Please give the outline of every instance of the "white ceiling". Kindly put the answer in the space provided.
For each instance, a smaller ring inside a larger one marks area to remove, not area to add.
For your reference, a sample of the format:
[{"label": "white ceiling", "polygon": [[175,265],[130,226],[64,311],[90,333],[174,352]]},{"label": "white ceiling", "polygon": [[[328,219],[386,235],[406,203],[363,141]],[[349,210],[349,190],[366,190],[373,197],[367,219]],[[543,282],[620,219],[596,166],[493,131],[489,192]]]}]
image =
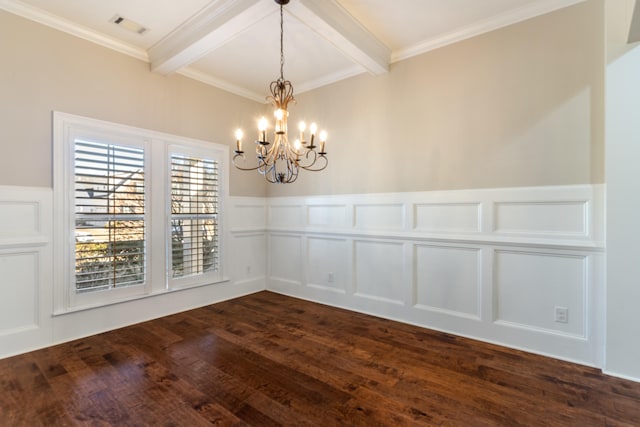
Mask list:
[{"label": "white ceiling", "polygon": [[[0,8],[149,62],[152,70],[162,74],[179,73],[254,100],[264,101],[270,82],[279,76],[279,6],[271,0],[0,0]],[[365,72],[381,74],[387,71],[390,63],[411,57],[451,43],[584,1],[580,0],[292,0],[285,7],[284,33],[285,65],[284,73],[298,93]],[[122,16],[149,29],[142,35],[126,30],[110,21],[116,15]]]}]

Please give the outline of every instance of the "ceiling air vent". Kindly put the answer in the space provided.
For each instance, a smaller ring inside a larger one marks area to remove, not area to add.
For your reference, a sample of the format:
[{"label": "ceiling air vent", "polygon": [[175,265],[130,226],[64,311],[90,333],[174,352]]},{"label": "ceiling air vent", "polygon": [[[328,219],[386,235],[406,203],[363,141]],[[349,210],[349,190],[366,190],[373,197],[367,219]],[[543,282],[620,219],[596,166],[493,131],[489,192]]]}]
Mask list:
[{"label": "ceiling air vent", "polygon": [[120,15],[117,14],[109,21],[127,30],[141,35],[147,32],[149,29],[131,20]]}]

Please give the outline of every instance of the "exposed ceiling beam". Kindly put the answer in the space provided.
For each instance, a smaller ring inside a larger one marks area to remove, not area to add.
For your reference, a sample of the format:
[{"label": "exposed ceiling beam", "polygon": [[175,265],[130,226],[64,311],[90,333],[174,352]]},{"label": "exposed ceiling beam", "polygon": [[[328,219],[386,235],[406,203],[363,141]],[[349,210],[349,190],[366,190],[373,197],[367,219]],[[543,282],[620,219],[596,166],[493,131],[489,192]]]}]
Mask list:
[{"label": "exposed ceiling beam", "polygon": [[640,41],[640,1],[636,0],[630,28],[628,42],[633,43]]},{"label": "exposed ceiling beam", "polygon": [[[220,0],[212,2],[198,13],[148,50],[148,55],[152,71],[166,75],[182,70],[208,53],[220,47],[277,9],[273,3],[262,0]],[[372,74],[377,75],[388,72],[391,55],[390,49],[379,41],[334,0],[298,0],[287,5],[285,10],[328,41],[350,59]]]},{"label": "exposed ceiling beam", "polygon": [[203,56],[223,45],[275,10],[274,5],[268,2],[257,0],[221,0],[212,2],[198,13],[149,49],[148,53],[152,71],[165,75],[175,72],[198,60]]},{"label": "exposed ceiling beam", "polygon": [[390,49],[378,40],[334,0],[298,0],[287,5],[285,10],[329,42],[346,56],[374,75],[384,74],[388,72],[391,55]]}]

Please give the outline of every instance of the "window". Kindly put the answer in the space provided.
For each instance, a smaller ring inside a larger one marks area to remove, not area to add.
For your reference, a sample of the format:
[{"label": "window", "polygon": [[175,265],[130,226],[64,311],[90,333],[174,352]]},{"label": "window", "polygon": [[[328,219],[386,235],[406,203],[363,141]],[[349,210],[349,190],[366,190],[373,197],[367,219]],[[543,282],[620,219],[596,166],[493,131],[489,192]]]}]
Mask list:
[{"label": "window", "polygon": [[145,184],[144,149],[76,139],[74,143],[74,177],[75,191],[74,195],[75,219],[75,290],[82,292],[145,284]]},{"label": "window", "polygon": [[171,239],[172,277],[183,277],[218,270],[217,249],[217,163],[211,160],[172,154],[171,160]]},{"label": "window", "polygon": [[225,169],[227,147],[60,113],[54,113],[54,184],[56,261],[55,265],[56,313],[161,293],[184,287],[214,284],[223,280],[223,224],[220,206],[226,192],[222,173]]}]

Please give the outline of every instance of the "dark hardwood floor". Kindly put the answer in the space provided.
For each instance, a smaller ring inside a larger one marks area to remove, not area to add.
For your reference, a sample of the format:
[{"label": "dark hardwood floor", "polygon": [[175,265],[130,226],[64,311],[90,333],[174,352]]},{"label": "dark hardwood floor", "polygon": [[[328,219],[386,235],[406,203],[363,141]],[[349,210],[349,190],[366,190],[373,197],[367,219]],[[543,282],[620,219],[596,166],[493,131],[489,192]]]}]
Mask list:
[{"label": "dark hardwood floor", "polygon": [[117,330],[0,361],[0,426],[61,426],[65,425],[170,426],[237,425],[388,426],[423,425],[470,426],[640,426],[640,384],[602,375],[598,370],[274,294],[265,292]]}]

